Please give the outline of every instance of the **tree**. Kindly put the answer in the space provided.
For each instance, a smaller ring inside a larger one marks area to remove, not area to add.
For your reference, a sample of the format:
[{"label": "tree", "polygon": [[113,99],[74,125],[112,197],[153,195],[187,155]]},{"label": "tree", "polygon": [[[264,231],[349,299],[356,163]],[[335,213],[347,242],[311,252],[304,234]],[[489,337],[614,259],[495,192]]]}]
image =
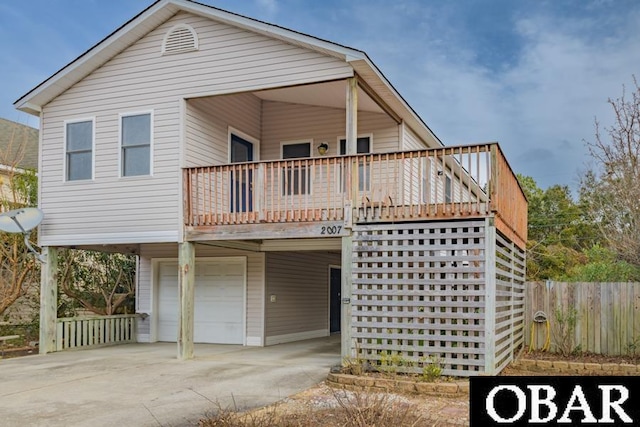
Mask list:
[{"label": "tree", "polygon": [[554,185],[542,191],[532,177],[518,175],[518,179],[528,199],[528,215],[527,276],[529,280],[537,280],[556,279],[566,274],[567,271],[585,262],[587,258],[581,253],[584,249],[589,247],[596,241],[592,226],[586,219],[580,206],[574,202],[570,189],[566,186]]},{"label": "tree", "polygon": [[59,285],[62,293],[78,303],[84,309],[102,315],[112,315],[135,310],[132,306],[135,293],[135,284],[136,262],[134,256],[128,255],[69,249],[60,252],[59,273]]},{"label": "tree", "polygon": [[[1,232],[0,237],[0,316],[21,297],[29,292],[30,287],[36,283],[39,267],[38,263],[25,245],[23,236],[19,234]],[[37,204],[37,178],[35,172],[31,170],[25,170],[19,167],[21,161],[24,156],[27,134],[20,132],[17,124],[7,145],[0,153],[0,163],[3,167],[0,176],[0,211],[4,212],[26,206],[33,206]],[[34,238],[35,230],[30,237]]]},{"label": "tree", "polygon": [[586,263],[573,266],[561,280],[572,282],[615,282],[640,281],[640,267],[630,264],[625,261],[617,259],[616,254],[613,250],[596,245],[584,251],[586,258]]},{"label": "tree", "polygon": [[569,186],[554,185],[544,190],[540,189],[533,178],[526,176],[518,175],[518,179],[528,199],[528,233],[529,239],[547,245],[559,244],[579,251],[598,243],[599,239],[591,221],[585,216],[582,203],[576,203],[573,199]]},{"label": "tree", "polygon": [[640,265],[640,88],[634,76],[633,80],[634,88],[629,98],[623,85],[622,97],[615,99],[607,99],[614,113],[614,125],[602,129],[596,118],[595,124],[595,142],[585,142],[595,165],[581,178],[580,193],[591,219],[597,227],[604,242],[617,253],[619,258],[635,265]]}]

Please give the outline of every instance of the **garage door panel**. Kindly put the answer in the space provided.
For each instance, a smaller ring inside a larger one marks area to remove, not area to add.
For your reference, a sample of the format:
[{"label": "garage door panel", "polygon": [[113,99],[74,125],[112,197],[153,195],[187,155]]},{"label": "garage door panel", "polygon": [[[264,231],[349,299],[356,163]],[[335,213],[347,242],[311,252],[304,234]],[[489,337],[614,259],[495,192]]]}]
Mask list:
[{"label": "garage door panel", "polygon": [[[243,342],[220,342],[223,338],[219,337],[225,337],[242,335],[242,326],[237,323],[233,323],[222,321],[217,322],[215,321],[203,321],[198,324],[199,327],[194,331],[194,341],[201,343],[211,343],[234,344],[240,344]],[[214,342],[211,340],[217,340]]]},{"label": "garage door panel", "polygon": [[[194,342],[208,343],[243,344],[244,332],[244,298],[245,264],[241,262],[220,261],[196,262],[196,269],[194,319]],[[176,262],[161,263],[159,270],[158,313],[158,341],[176,341],[177,333],[179,300],[178,295],[178,266]]]}]

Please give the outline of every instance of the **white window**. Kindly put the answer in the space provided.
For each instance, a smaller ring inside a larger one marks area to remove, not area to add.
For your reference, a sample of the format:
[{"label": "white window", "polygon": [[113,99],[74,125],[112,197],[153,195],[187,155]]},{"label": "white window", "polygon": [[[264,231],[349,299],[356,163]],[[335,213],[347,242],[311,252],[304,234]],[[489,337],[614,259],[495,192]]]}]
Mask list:
[{"label": "white window", "polygon": [[152,117],[151,113],[140,113],[140,114],[121,115],[121,176],[132,176],[151,175],[151,161],[152,153],[151,149],[152,133]]},{"label": "white window", "polygon": [[94,136],[94,119],[89,119],[70,122],[65,123],[65,180],[70,181],[93,179],[93,158]]},{"label": "white window", "polygon": [[453,199],[453,197],[452,180],[450,176],[446,175],[445,176],[445,203],[451,203]]},{"label": "white window", "polygon": [[[287,168],[283,177],[283,191],[285,195],[289,195],[310,194],[310,177],[307,172],[307,168],[299,165]],[[287,143],[282,145],[282,158],[285,159],[311,158],[311,142],[301,142],[299,143]]]}]

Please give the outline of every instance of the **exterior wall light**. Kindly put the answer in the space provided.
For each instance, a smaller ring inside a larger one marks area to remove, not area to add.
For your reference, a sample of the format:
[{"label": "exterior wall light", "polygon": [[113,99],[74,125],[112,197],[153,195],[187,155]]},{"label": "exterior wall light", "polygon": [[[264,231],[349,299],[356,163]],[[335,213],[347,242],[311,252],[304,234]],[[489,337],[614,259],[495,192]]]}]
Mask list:
[{"label": "exterior wall light", "polygon": [[320,156],[321,155],[325,155],[327,152],[329,147],[327,143],[325,141],[317,146],[317,150]]}]

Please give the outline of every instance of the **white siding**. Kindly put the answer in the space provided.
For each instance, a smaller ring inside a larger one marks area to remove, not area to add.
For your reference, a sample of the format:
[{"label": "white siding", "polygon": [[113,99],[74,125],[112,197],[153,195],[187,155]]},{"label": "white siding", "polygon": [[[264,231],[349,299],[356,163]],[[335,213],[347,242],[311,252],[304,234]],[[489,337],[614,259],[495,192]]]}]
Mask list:
[{"label": "white siding", "polygon": [[[246,336],[249,343],[253,342],[259,345],[264,345],[264,301],[265,253],[251,252],[213,247],[202,245],[196,245],[196,257],[210,257],[247,256]],[[154,319],[154,304],[152,268],[154,258],[163,259],[177,259],[178,253],[177,244],[149,244],[140,246],[140,279],[138,293],[138,312],[152,314],[146,320],[139,322],[138,339],[142,342],[147,342],[153,339],[151,329]]]},{"label": "white siding", "polygon": [[415,150],[419,150],[429,148],[427,144],[416,135],[414,131],[403,123],[403,129],[402,133],[403,135],[403,139],[402,150],[408,151]]},{"label": "white siding", "polygon": [[185,167],[206,166],[229,163],[229,146],[228,137],[229,127],[235,128],[256,139],[260,139],[261,127],[260,123],[261,115],[261,100],[252,94],[239,94],[195,99],[187,102],[186,128],[187,140],[185,151]]},{"label": "white siding", "polygon": [[[338,138],[345,138],[346,118],[345,109],[341,109],[268,101],[264,101],[263,106],[263,123],[261,143],[261,160],[272,160],[281,159],[281,141],[301,141],[313,139],[312,156],[317,156],[316,146],[322,142],[326,142],[330,145],[327,155],[333,156],[338,154]],[[399,150],[398,125],[386,114],[366,112],[358,112],[358,134],[362,135],[373,134],[373,152],[390,152]]]},{"label": "white siding", "polygon": [[[181,104],[183,99],[211,95],[248,91],[348,77],[353,74],[352,68],[343,61],[273,39],[185,13],[179,13],[86,77],[43,108],[42,125],[43,132],[40,204],[46,214],[40,232],[40,242],[44,245],[59,245],[174,241],[178,240],[181,178],[180,174]],[[119,178],[118,114],[142,110],[154,112],[153,177]],[[95,181],[63,183],[64,136],[64,121],[80,117],[96,117]],[[199,51],[161,56],[161,45],[166,31],[178,23],[190,24],[199,35]]]},{"label": "white siding", "polygon": [[[267,253],[266,264],[266,345],[329,334],[329,264],[340,265],[342,256],[338,253],[316,252],[280,252],[276,253]],[[276,301],[271,303],[271,295],[275,295]]]}]

